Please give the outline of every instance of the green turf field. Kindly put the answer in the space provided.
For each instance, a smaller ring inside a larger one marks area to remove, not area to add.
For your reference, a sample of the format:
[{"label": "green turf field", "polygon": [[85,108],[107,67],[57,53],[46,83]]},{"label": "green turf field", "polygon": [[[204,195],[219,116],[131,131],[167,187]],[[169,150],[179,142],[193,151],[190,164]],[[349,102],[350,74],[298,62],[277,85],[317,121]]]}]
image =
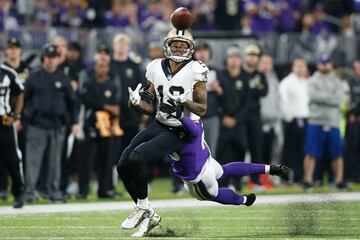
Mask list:
[{"label": "green turf field", "polygon": [[[360,239],[360,202],[326,202],[324,203],[301,203],[289,205],[263,205],[248,207],[227,207],[168,209],[161,209],[157,211],[162,217],[161,227],[154,228],[151,238],[162,239],[179,239],[183,238],[208,239],[286,239],[327,239],[331,238],[340,239]],[[120,223],[130,212],[122,211],[120,212],[100,212],[72,213],[5,216],[0,216],[0,239],[107,239],[127,239],[135,231],[125,231],[119,228]]]},{"label": "green turf field", "polygon": [[[171,191],[172,187],[171,178],[156,178],[151,184],[151,189],[149,194],[150,200],[163,199],[169,199],[190,198],[189,194],[185,193],[173,194]],[[302,186],[298,185],[280,185],[261,193],[257,193],[257,195],[267,195],[290,194],[297,194],[304,193]],[[95,193],[90,193],[87,200],[76,200],[75,197],[68,199],[67,203],[78,203],[95,202],[99,202],[114,201],[114,199],[98,199]],[[338,190],[328,185],[322,186],[315,186],[314,193],[323,193],[338,192]],[[117,190],[125,194],[124,195],[115,199],[117,201],[129,201],[131,200],[130,196],[126,193],[125,189],[121,181],[118,182]],[[0,206],[11,205],[13,200],[9,188],[9,196],[7,201],[0,201]],[[353,184],[350,191],[356,192],[360,192],[360,183],[356,184]],[[51,202],[45,199],[41,199],[33,204],[47,204]],[[247,188],[246,184],[243,184],[243,191],[240,193],[246,194],[252,191]]]}]

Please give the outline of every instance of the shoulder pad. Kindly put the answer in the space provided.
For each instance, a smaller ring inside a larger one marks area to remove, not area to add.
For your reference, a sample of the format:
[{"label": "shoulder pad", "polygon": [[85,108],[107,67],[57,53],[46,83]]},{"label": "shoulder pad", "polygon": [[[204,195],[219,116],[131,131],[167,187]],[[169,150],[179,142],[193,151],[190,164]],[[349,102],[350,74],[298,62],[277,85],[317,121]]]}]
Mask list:
[{"label": "shoulder pad", "polygon": [[209,70],[207,66],[203,63],[199,61],[194,60],[192,63],[192,70],[194,73],[201,74],[208,72],[209,72]]},{"label": "shoulder pad", "polygon": [[[161,59],[156,59],[147,64],[145,75],[146,79],[152,83],[154,83],[154,79],[153,79],[155,74],[156,68],[157,70],[157,66],[161,61]],[[159,66],[160,68],[162,67],[160,66]]]},{"label": "shoulder pad", "polygon": [[158,62],[162,60],[163,59],[155,59],[153,60],[149,63],[148,64],[146,67],[146,71],[151,71],[152,67],[153,69],[154,67]]}]

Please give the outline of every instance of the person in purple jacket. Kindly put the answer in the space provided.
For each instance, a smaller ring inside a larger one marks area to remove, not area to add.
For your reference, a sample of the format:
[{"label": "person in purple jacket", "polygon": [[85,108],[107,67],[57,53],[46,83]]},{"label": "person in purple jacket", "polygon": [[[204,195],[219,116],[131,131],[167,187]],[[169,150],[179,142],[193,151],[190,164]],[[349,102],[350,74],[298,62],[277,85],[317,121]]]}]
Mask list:
[{"label": "person in purple jacket", "polygon": [[[217,202],[223,204],[252,206],[256,199],[256,195],[253,193],[246,195],[240,195],[228,188],[219,188],[217,181],[229,177],[237,177],[255,174],[267,174],[276,175],[288,181],[292,179],[293,171],[288,167],[281,165],[268,165],[238,162],[234,162],[224,165],[220,165],[211,155],[209,148],[204,139],[204,131],[202,121],[196,123],[182,113],[182,106],[171,101],[167,103],[162,103],[160,107],[161,111],[167,113],[171,117],[178,118],[182,123],[188,142],[179,152],[171,154],[173,173],[183,180],[185,184],[185,188],[189,191],[191,195],[199,200],[205,200]],[[169,97],[173,100],[173,95]]]}]

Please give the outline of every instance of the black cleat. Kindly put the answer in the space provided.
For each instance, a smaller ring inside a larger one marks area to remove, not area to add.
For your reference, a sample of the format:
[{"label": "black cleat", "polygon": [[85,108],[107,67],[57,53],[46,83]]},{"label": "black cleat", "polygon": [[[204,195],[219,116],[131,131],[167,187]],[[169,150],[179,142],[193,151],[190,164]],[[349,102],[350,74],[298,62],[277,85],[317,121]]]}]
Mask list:
[{"label": "black cleat", "polygon": [[312,192],[313,190],[313,184],[312,183],[304,182],[303,185],[305,191],[308,192]]},{"label": "black cleat", "polygon": [[0,200],[6,201],[7,199],[7,195],[6,191],[1,191],[0,194]]},{"label": "black cleat", "polygon": [[275,175],[280,177],[285,180],[288,181],[292,182],[293,180],[293,176],[294,174],[292,169],[283,165],[270,165],[270,173],[271,175]]},{"label": "black cleat", "polygon": [[341,182],[336,184],[336,188],[339,190],[347,190],[348,188],[348,186],[346,182]]},{"label": "black cleat", "polygon": [[249,206],[250,206],[254,203],[256,199],[256,195],[253,193],[249,194],[244,196],[248,197],[247,198],[246,203],[245,201],[244,205]]},{"label": "black cleat", "polygon": [[24,201],[22,197],[18,197],[17,199],[16,197],[13,203],[13,208],[18,209],[23,207],[24,205]]}]

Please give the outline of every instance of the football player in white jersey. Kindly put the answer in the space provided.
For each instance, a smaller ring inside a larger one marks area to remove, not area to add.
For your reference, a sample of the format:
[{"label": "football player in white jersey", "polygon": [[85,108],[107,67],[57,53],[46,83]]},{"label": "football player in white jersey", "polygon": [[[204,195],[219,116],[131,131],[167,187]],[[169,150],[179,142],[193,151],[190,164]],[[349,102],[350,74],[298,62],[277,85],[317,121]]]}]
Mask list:
[{"label": "football player in white jersey", "polygon": [[162,159],[169,154],[180,150],[186,144],[186,137],[183,131],[182,124],[179,120],[166,113],[161,111],[161,106],[165,104],[169,101],[173,101],[181,104],[184,108],[184,114],[193,120],[197,120],[206,113],[207,105],[207,92],[206,85],[208,69],[205,65],[200,62],[192,60],[192,56],[194,49],[194,42],[191,33],[187,30],[182,30],[172,29],[165,38],[163,49],[166,58],[160,59],[156,59],[149,63],[146,69],[146,77],[148,81],[148,85],[145,89],[141,89],[140,83],[135,90],[129,89],[129,107],[144,114],[151,114],[156,113],[156,119],[145,129],[138,134],[124,151],[119,161],[117,169],[120,176],[127,190],[136,204],[134,211],[120,226],[125,229],[132,229],[138,226],[142,221],[146,219],[138,231],[132,236],[144,236],[154,227],[160,222],[160,217],[154,211],[149,204],[147,186],[148,182],[147,169],[147,164],[152,161]]}]

